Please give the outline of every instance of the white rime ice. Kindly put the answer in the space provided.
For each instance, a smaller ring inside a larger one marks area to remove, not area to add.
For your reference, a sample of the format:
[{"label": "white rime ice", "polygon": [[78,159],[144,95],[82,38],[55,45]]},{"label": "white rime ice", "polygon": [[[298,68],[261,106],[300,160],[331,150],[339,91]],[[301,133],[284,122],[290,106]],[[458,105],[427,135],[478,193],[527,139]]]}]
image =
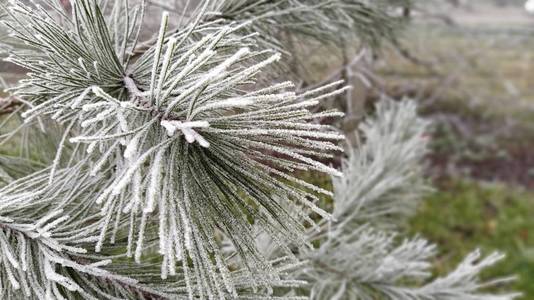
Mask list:
[{"label": "white rime ice", "polygon": [[[427,186],[423,185],[421,160],[426,152],[428,123],[418,118],[414,102],[383,101],[377,106],[376,117],[364,122],[358,131],[365,136],[365,143],[349,151],[340,171],[334,162],[343,153],[345,137],[331,122],[343,116],[343,112],[317,110],[321,102],[345,94],[351,89],[338,80],[301,92],[291,81],[273,82],[274,71],[288,70],[276,62],[287,59],[294,33],[331,44],[354,34],[367,45],[376,46],[381,39],[391,38],[397,23],[388,10],[399,6],[398,1],[328,0],[249,0],[107,1],[86,0],[68,1],[0,1],[1,29],[9,33],[8,43],[0,39],[0,52],[9,49],[9,61],[28,70],[28,75],[8,91],[22,103],[7,119],[24,119],[16,129],[0,136],[0,146],[21,134],[21,152],[41,155],[38,161],[4,158],[16,167],[0,168],[0,299],[351,299],[452,300],[513,299],[517,294],[484,295],[481,289],[508,279],[480,283],[477,273],[503,258],[499,253],[482,258],[478,251],[468,256],[455,271],[441,278],[432,278],[430,261],[436,253],[435,246],[420,238],[404,238],[392,231],[411,214]],[[153,40],[140,41],[145,11],[157,5],[168,7]],[[302,179],[300,175],[319,172],[332,177],[334,192]]]}]

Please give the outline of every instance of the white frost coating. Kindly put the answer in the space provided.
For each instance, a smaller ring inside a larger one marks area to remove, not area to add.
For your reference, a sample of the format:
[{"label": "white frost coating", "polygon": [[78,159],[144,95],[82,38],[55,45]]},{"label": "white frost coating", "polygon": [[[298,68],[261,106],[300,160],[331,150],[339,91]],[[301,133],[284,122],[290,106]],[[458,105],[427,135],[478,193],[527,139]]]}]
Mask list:
[{"label": "white frost coating", "polygon": [[374,222],[385,222],[411,215],[414,211],[420,197],[427,189],[423,177],[422,161],[427,152],[428,141],[424,138],[429,129],[429,123],[418,117],[415,103],[408,100],[396,103],[392,100],[386,99],[377,104],[377,113],[375,118],[369,119],[361,125],[360,129],[366,140],[365,144],[349,153],[349,158],[344,163],[345,179],[333,180],[336,197],[336,204],[333,215],[337,218],[343,217],[346,223],[355,220]]},{"label": "white frost coating", "polygon": [[[270,85],[261,72],[281,57],[270,50],[260,51],[267,43],[283,46],[285,41],[272,33],[278,28],[303,28],[312,35],[330,35],[340,26],[352,27],[361,15],[373,21],[373,1],[347,0],[201,1],[198,11],[215,12],[204,15],[189,9],[182,9],[190,23],[177,25],[178,31],[166,32],[167,14],[152,48],[138,43],[143,9],[127,9],[128,1],[71,1],[73,8],[68,21],[60,20],[65,13],[58,1],[47,1],[49,11],[34,5],[34,1],[12,1],[17,20],[8,23],[19,30],[19,38],[31,39],[33,48],[15,52],[11,60],[28,68],[32,74],[15,88],[29,108],[25,121],[53,118],[58,124],[75,124],[75,147],[64,149],[65,170],[58,162],[53,181],[47,181],[50,168],[0,189],[0,212],[13,221],[0,226],[7,238],[0,254],[0,296],[23,295],[13,292],[12,283],[30,294],[26,299],[73,298],[137,299],[140,295],[157,298],[250,299],[275,298],[281,285],[291,295],[294,286],[318,299],[344,299],[347,293],[357,298],[410,299],[401,283],[428,282],[428,254],[432,248],[417,239],[398,244],[388,235],[357,229],[358,222],[379,224],[379,216],[402,217],[408,205],[398,205],[396,199],[411,196],[420,186],[407,178],[418,171],[410,161],[419,156],[418,139],[396,142],[403,125],[365,130],[370,147],[360,153],[356,171],[339,180],[347,192],[340,195],[336,184],[335,221],[323,208],[317,193],[331,193],[290,175],[299,171],[320,171],[335,175],[341,174],[329,165],[343,137],[331,126],[324,126],[321,118],[342,116],[334,111],[316,112],[320,100],[347,92],[338,81],[298,95],[290,82]],[[161,266],[143,269],[123,260],[124,268],[109,267],[151,279],[149,289],[99,268],[111,262],[94,256],[94,243],[104,254],[114,241],[113,251],[123,249],[138,262],[159,244]],[[470,276],[455,276],[425,290],[408,289],[412,299],[434,299],[455,290],[455,299],[480,299],[472,287],[480,287],[472,268],[462,267],[461,272]],[[19,218],[43,219],[51,207],[65,211],[38,224],[20,224]],[[318,254],[301,250],[314,236],[320,239]],[[363,295],[375,282],[390,293]],[[272,242],[258,246],[251,243],[260,231]],[[408,114],[383,113],[384,120],[407,119]],[[74,297],[65,291],[71,280],[80,287]],[[378,32],[376,23],[367,23],[360,30]],[[32,276],[26,276],[12,265],[15,261]],[[157,280],[158,273],[168,280],[179,279],[179,284]],[[300,278],[299,268],[309,268],[305,278]],[[80,255],[88,244],[92,244],[87,255]],[[107,7],[98,9],[99,3],[107,3]],[[137,46],[146,54],[138,56]]]},{"label": "white frost coating", "polygon": [[107,102],[95,102],[97,103],[92,103],[83,105],[82,108],[83,111],[88,112],[92,110],[98,110],[111,105],[113,105]]},{"label": "white frost coating", "polygon": [[108,109],[107,109],[97,114],[94,118],[86,120],[81,123],[81,127],[84,128],[88,127],[89,126],[102,121],[115,112],[115,108],[113,107]]},{"label": "white frost coating", "polygon": [[[303,270],[301,278],[310,281],[312,299],[329,299],[349,297],[355,295],[363,300],[377,298],[391,300],[436,299],[509,300],[518,297],[517,293],[490,295],[478,290],[507,281],[511,278],[496,279],[487,283],[479,281],[480,272],[503,258],[501,254],[492,254],[482,260],[479,250],[472,253],[451,274],[431,280],[432,262],[437,252],[436,247],[420,237],[399,241],[396,233],[376,228],[393,228],[395,220],[404,218],[415,210],[415,204],[425,190],[422,162],[427,148],[426,136],[429,123],[417,117],[417,107],[413,101],[396,101],[385,99],[377,104],[376,117],[369,119],[361,125],[360,130],[364,136],[365,143],[348,154],[349,158],[343,162],[344,178],[334,178],[334,222],[324,227],[320,233],[310,232],[310,240],[320,242],[320,247],[303,252],[301,259],[311,261],[311,265]],[[407,284],[409,282],[428,282],[420,286]],[[347,274],[340,278],[339,274]]]},{"label": "white frost coating", "polygon": [[207,128],[210,126],[208,122],[204,121],[192,121],[188,122],[174,121],[169,121],[165,120],[161,122],[161,126],[163,126],[166,130],[169,137],[171,137],[175,135],[177,130],[189,129],[196,128]]},{"label": "white frost coating", "polygon": [[69,279],[56,273],[50,261],[46,260],[44,263],[44,268],[45,276],[50,280],[56,282],[71,291],[77,291],[79,288],[79,286]]},{"label": "white frost coating", "polygon": [[92,91],[94,87],[88,87],[76,98],[75,98],[70,106],[73,109],[78,108],[79,106],[83,101],[86,96]]},{"label": "white frost coating", "polygon": [[243,107],[254,104],[254,99],[252,98],[232,98],[234,99],[229,99],[212,103],[202,106],[198,107],[193,113],[193,116],[201,112],[218,109],[225,108],[223,109],[232,108],[238,108]]},{"label": "white frost coating", "polygon": [[152,100],[153,95],[155,87],[156,77],[161,55],[168,22],[169,17],[169,13],[165,11],[163,13],[156,45],[155,50],[155,55],[153,64],[152,69],[152,74],[150,82],[150,95],[149,100]]},{"label": "white frost coating", "polygon": [[159,99],[160,93],[163,88],[163,86],[168,75],[168,71],[169,65],[171,61],[172,56],[175,49],[176,43],[177,42],[176,38],[172,37],[168,39],[167,46],[167,50],[164,59],[162,67],[162,70],[159,77],[158,85],[156,89],[156,93],[155,97],[159,102]]},{"label": "white frost coating", "polygon": [[211,125],[205,121],[191,121],[187,122],[175,121],[169,121],[165,120],[161,122],[161,126],[165,128],[168,136],[171,137],[175,135],[177,131],[181,131],[187,141],[190,143],[198,142],[202,147],[208,148],[209,144],[200,134],[192,128],[207,128]]},{"label": "white frost coating", "polygon": [[[239,51],[230,57],[216,67],[212,69],[199,79],[197,83],[186,91],[185,91],[178,97],[169,103],[164,115],[168,116],[178,103],[187,96],[200,89],[205,85],[214,80],[215,80],[224,75],[224,72],[233,64],[244,56],[251,52],[249,48],[241,48]],[[190,115],[195,105],[195,101],[190,101],[188,112],[188,116]]]},{"label": "white frost coating", "polygon": [[120,179],[115,186],[111,186],[111,194],[115,196],[119,195],[122,191],[130,182],[134,174],[137,170],[143,164],[148,160],[152,153],[169,144],[173,139],[168,139],[153,147],[147,151],[135,161],[127,171],[123,175]]},{"label": "white frost coating", "polygon": [[138,149],[138,145],[140,141],[141,136],[145,133],[144,132],[140,132],[134,136],[128,143],[124,152],[124,156],[127,160],[131,160],[135,158],[137,155]]},{"label": "white frost coating", "polygon": [[163,170],[163,163],[164,155],[167,149],[166,147],[162,147],[162,148],[158,150],[152,163],[151,162],[150,176],[150,180],[149,187],[147,193],[147,197],[146,206],[143,213],[153,213],[155,204],[157,196],[161,197],[160,193],[161,187],[161,174]]}]

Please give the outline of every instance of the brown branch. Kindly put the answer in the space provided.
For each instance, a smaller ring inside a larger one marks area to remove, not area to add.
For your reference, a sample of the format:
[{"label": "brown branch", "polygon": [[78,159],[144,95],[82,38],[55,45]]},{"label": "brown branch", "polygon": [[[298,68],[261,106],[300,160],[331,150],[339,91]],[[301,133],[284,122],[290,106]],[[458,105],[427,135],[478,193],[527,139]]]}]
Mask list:
[{"label": "brown branch", "polygon": [[2,115],[11,113],[15,111],[22,103],[22,102],[18,100],[19,99],[13,96],[10,96],[6,98],[0,98],[0,116]]},{"label": "brown branch", "polygon": [[130,100],[133,104],[138,106],[143,109],[150,112],[153,116],[157,116],[162,119],[171,120],[179,120],[181,119],[172,112],[165,116],[165,110],[152,104],[148,98],[144,95],[145,91],[140,89],[139,88],[132,77],[128,76],[123,77],[123,82],[130,96]]}]

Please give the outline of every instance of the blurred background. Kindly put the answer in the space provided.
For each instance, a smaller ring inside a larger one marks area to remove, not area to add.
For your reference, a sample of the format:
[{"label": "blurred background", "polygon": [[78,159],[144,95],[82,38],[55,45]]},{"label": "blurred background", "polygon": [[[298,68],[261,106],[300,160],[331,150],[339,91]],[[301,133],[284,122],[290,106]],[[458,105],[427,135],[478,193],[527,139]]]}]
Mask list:
[{"label": "blurred background", "polygon": [[[416,215],[406,226],[409,232],[420,233],[431,241],[440,244],[441,253],[435,263],[440,274],[451,270],[462,257],[478,246],[487,251],[500,250],[508,255],[507,260],[484,275],[490,277],[515,273],[519,276],[514,289],[525,292],[524,299],[534,299],[534,12],[528,13],[523,0],[424,0],[417,10],[398,12],[410,15],[412,21],[401,34],[396,45],[382,45],[375,53],[348,46],[340,55],[324,55],[341,51],[322,45],[307,45],[299,50],[306,51],[305,62],[294,61],[293,68],[297,68],[304,87],[335,77],[342,77],[356,87],[350,96],[349,118],[342,126],[350,133],[376,100],[384,94],[396,99],[407,97],[418,100],[422,114],[435,123],[432,135],[432,151],[428,159],[428,177],[435,189],[426,199]],[[12,74],[16,67],[0,62],[0,75],[7,83],[15,81],[24,75],[22,70],[17,74]],[[348,105],[346,99],[332,100],[331,107]],[[328,186],[329,178],[312,178],[317,182]],[[154,18],[156,28],[159,23],[158,18]]]},{"label": "blurred background", "polygon": [[[431,1],[411,13],[412,22],[399,38],[399,45],[382,47],[377,53],[359,60],[352,65],[350,80],[355,87],[352,97],[355,123],[383,93],[397,99],[405,97],[417,99],[421,109],[420,113],[435,123],[432,138],[432,152],[428,160],[428,176],[435,189],[423,203],[415,217],[406,225],[409,232],[418,233],[439,244],[441,252],[435,263],[440,273],[450,271],[472,248],[481,247],[485,252],[497,249],[508,254],[507,260],[484,275],[488,277],[517,273],[516,289],[525,292],[523,299],[534,299],[534,12],[527,12],[524,0],[470,0],[446,1]],[[314,55],[307,55],[313,62],[311,67],[301,71],[314,81],[327,77],[344,63],[338,57],[326,62],[321,51],[335,51],[318,47]],[[345,56],[353,57],[360,49],[353,49],[353,54]],[[349,119],[348,130],[355,126]]]},{"label": "blurred background", "polygon": [[524,0],[491,0],[460,0],[446,7],[427,6],[427,10],[414,16],[414,22],[400,40],[410,55],[386,50],[374,66],[383,88],[394,97],[411,97],[420,100],[421,113],[434,121],[436,125],[433,140],[433,152],[428,162],[428,171],[436,190],[423,204],[418,213],[408,226],[414,233],[418,232],[441,245],[442,254],[435,263],[443,273],[471,249],[478,246],[486,250],[499,249],[508,255],[506,262],[491,270],[489,276],[517,273],[520,277],[516,284],[517,289],[526,292],[524,299],[534,299],[534,12],[527,13]]}]

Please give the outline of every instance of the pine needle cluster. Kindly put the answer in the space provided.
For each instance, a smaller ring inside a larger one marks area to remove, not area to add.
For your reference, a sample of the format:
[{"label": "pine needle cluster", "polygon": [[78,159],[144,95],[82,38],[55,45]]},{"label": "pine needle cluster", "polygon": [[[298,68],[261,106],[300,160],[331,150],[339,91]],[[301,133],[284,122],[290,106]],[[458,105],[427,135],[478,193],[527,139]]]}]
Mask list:
[{"label": "pine needle cluster", "polygon": [[[337,0],[325,1],[251,1],[245,0],[201,1],[195,7],[190,0],[176,3],[184,13],[175,28],[168,13],[163,13],[160,28],[150,46],[139,53],[147,2],[81,0],[69,1],[2,1],[2,28],[10,34],[2,48],[10,52],[5,61],[27,69],[28,75],[7,90],[20,105],[1,121],[0,145],[18,144],[22,154],[0,156],[0,299],[373,299],[378,296],[388,299],[489,299],[477,290],[486,286],[477,280],[479,271],[503,258],[498,253],[481,260],[476,251],[447,277],[432,279],[429,260],[435,255],[435,246],[420,238],[399,241],[393,225],[410,215],[426,188],[421,163],[427,149],[428,123],[417,116],[415,103],[385,100],[378,104],[376,116],[360,127],[366,141],[360,147],[349,151],[341,171],[330,164],[344,152],[344,137],[329,121],[343,117],[343,112],[312,110],[322,101],[348,91],[342,82],[334,82],[301,92],[290,82],[265,81],[270,66],[277,64],[285,47],[280,35],[287,31],[326,41],[337,32],[356,35],[372,46],[394,34],[396,18],[389,10],[400,3]],[[323,173],[333,177],[333,192],[300,179],[302,173]],[[334,210],[328,211],[322,201],[323,197],[333,198]],[[513,299],[517,294],[503,294],[493,299]],[[27,138],[28,132],[42,138]]]}]

